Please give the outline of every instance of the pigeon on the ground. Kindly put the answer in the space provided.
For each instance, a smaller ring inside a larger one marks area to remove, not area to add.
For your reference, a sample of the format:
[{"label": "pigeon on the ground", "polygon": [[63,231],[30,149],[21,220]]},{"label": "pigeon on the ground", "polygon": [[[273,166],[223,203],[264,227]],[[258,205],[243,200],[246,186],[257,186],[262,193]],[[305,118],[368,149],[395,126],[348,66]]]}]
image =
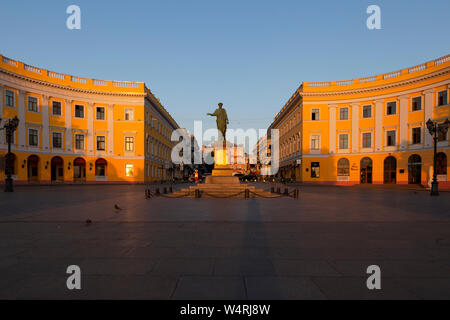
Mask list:
[{"label": "pigeon on the ground", "polygon": [[122,210],[122,208],[120,208],[116,203],[114,206],[116,210]]}]

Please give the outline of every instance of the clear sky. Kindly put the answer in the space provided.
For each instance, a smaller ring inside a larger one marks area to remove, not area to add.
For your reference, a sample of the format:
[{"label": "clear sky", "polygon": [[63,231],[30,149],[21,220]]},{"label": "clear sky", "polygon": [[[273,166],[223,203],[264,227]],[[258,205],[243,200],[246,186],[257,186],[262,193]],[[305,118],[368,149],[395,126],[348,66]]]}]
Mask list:
[{"label": "clear sky", "polygon": [[[194,120],[204,120],[204,126],[215,126],[214,118],[208,118],[205,113],[213,112],[219,101],[223,102],[231,121],[230,128],[267,128],[275,115],[303,81],[318,81],[348,79],[388,72],[421,63],[450,53],[450,0],[389,0],[302,1],[204,0],[118,1],[83,0],[31,1],[3,1],[0,7],[1,53],[11,58],[58,72],[97,79],[143,81],[159,98],[181,127],[192,129]],[[372,4],[380,5],[382,12],[382,30],[369,31],[366,27],[366,8]],[[82,14],[82,30],[67,30],[66,25],[66,8],[72,4],[80,5]]]}]

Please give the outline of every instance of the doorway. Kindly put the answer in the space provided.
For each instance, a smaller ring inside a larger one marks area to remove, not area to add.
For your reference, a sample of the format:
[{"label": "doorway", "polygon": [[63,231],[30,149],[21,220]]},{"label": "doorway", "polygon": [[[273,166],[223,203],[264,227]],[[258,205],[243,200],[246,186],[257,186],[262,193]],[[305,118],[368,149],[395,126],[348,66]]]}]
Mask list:
[{"label": "doorway", "polygon": [[361,160],[360,165],[360,180],[361,184],[372,184],[373,182],[373,178],[372,180],[373,174],[373,164],[372,159],[366,157]]},{"label": "doorway", "polygon": [[396,184],[397,162],[396,157],[390,156],[384,160],[384,184]]}]

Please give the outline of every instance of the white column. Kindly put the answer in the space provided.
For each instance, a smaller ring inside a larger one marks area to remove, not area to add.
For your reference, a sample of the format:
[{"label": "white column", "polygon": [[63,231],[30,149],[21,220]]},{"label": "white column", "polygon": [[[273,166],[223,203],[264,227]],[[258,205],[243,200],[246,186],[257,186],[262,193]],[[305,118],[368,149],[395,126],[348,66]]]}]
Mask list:
[{"label": "white column", "polygon": [[329,154],[335,154],[336,152],[336,111],[337,105],[333,104],[328,106],[329,108]]},{"label": "white column", "polygon": [[399,97],[400,101],[399,109],[399,132],[400,150],[404,150],[407,148],[408,138],[407,118],[408,116],[408,95],[404,95]]},{"label": "white column", "polygon": [[94,108],[93,103],[87,103],[87,119],[88,123],[87,142],[87,152],[88,154],[92,154],[95,150],[94,145]]},{"label": "white column", "polygon": [[375,103],[375,147],[374,151],[376,152],[378,151],[382,151],[383,139],[383,113],[384,115],[383,108],[383,104],[384,100],[376,100]]},{"label": "white column", "polygon": [[113,155],[114,153],[114,117],[113,119],[114,114],[113,113],[114,109],[114,105],[108,105],[107,108],[107,125],[108,131],[107,142],[108,148],[107,146],[108,154],[109,155]]},{"label": "white column", "polygon": [[42,149],[45,151],[49,150],[49,96],[43,94],[42,99],[42,107],[41,111],[42,117],[42,123],[43,127],[42,132]]},{"label": "white column", "polygon": [[357,153],[359,150],[359,107],[360,107],[358,103],[355,103],[351,105],[352,111],[352,146],[351,148],[353,153]]},{"label": "white column", "polygon": [[65,102],[65,125],[66,129],[65,134],[65,151],[68,152],[72,153],[73,152],[72,147],[72,100],[70,99],[66,99]]},{"label": "white column", "polygon": [[26,91],[22,90],[19,90],[19,97],[17,105],[18,109],[19,126],[18,127],[18,148],[25,148],[26,142],[26,129],[25,122],[26,124],[25,113],[25,99]]},{"label": "white column", "polygon": [[[433,89],[428,89],[423,92],[425,98],[424,99],[424,122],[425,124],[428,120],[433,118]],[[425,129],[425,143],[424,147],[427,148],[431,148],[433,145],[432,136],[429,134],[427,129]]]}]

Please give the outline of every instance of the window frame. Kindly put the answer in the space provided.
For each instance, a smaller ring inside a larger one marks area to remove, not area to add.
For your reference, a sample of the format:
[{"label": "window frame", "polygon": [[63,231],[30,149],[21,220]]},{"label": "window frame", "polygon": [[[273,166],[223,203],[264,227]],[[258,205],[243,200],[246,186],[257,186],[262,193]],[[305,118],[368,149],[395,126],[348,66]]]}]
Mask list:
[{"label": "window frame", "polygon": [[[134,108],[125,108],[124,111],[124,121],[134,121]],[[128,120],[126,115],[131,115],[131,117],[128,116]],[[128,113],[129,112],[131,113]]]},{"label": "window frame", "polygon": [[[16,92],[13,90],[5,88],[4,97],[5,106],[12,108],[15,108],[16,106]],[[7,92],[12,93],[12,96],[9,96]],[[9,104],[10,99],[12,99],[12,104]]]},{"label": "window frame", "polygon": [[[372,132],[362,132],[362,136],[361,139],[362,139],[361,143],[362,149],[372,149]],[[368,141],[364,138],[368,135],[369,135],[369,146],[365,146],[365,142]]]},{"label": "window frame", "polygon": [[[99,151],[105,151],[106,149],[106,136],[99,135],[97,136],[96,137],[96,150]],[[101,145],[101,143],[103,144],[103,148],[99,148],[99,142]],[[103,141],[99,140],[99,138],[103,138]]]},{"label": "window frame", "polygon": [[[422,109],[422,96],[416,96],[411,98],[411,112],[421,111]],[[416,109],[414,103],[418,98],[419,100],[419,107],[417,108]]]},{"label": "window frame", "polygon": [[[347,133],[342,133],[338,135],[339,149],[340,150],[348,150],[349,148],[349,134]],[[341,143],[342,141],[346,142],[346,147],[341,147]],[[341,137],[344,137],[345,135],[346,139],[347,140],[341,140]]]},{"label": "window frame", "polygon": [[[98,121],[102,121],[106,120],[106,116],[105,107],[103,106],[97,106],[96,109],[96,118],[94,118]],[[99,113],[100,112],[98,111],[101,109],[104,111]],[[102,115],[102,118],[99,118],[99,114]]]},{"label": "window frame", "polygon": [[[415,127],[411,128],[411,144],[413,145],[417,145],[422,143],[422,128],[420,127]],[[418,137],[417,136],[415,132],[417,132],[417,128],[419,130],[418,139],[418,141],[417,141],[414,139]]]},{"label": "window frame", "polygon": [[[397,115],[397,101],[391,101],[386,103],[386,116],[388,116]],[[394,107],[394,111],[393,113],[389,113],[389,108],[393,105]]]},{"label": "window frame", "polygon": [[[448,97],[448,90],[446,89],[444,90],[442,90],[438,92],[437,93],[436,98],[437,96],[437,107],[445,106],[449,104]],[[440,94],[442,94],[445,93],[445,99],[446,97],[445,103],[440,104],[440,98],[441,98]]]},{"label": "window frame", "polygon": [[[135,137],[131,136],[126,136],[124,139],[124,147],[125,152],[133,152],[135,151],[134,146],[135,141]],[[132,147],[130,150],[129,146],[133,146]],[[126,141],[129,140],[130,138],[130,141]]]},{"label": "window frame", "polygon": [[[62,105],[61,101],[57,101],[55,100],[53,101],[52,102],[52,116],[60,116],[58,117],[62,116]],[[55,105],[59,104],[59,114],[55,113]]]},{"label": "window frame", "polygon": [[[364,105],[363,108],[363,112],[362,117],[363,119],[367,119],[372,118],[372,105]],[[366,108],[369,108],[369,116],[366,117],[365,114]]]},{"label": "window frame", "polygon": [[[55,149],[62,149],[62,133],[60,132],[52,132],[52,148]],[[55,146],[55,141],[57,141],[58,139],[55,140],[55,135],[59,135],[60,146],[59,144],[59,146]]]},{"label": "window frame", "polygon": [[[74,116],[75,118],[84,119],[85,117],[85,106],[81,104],[75,104],[74,107]],[[82,107],[82,116],[79,116],[77,113],[77,111],[80,111],[76,109],[78,108],[76,107]]]},{"label": "window frame", "polygon": [[[85,135],[83,134],[75,134],[74,141],[75,139],[75,150],[85,150]],[[78,143],[81,143],[82,145],[81,149],[78,145]],[[83,138],[79,139],[77,139],[81,137]]]},{"label": "window frame", "polygon": [[[128,163],[126,163],[125,166],[125,177],[134,177],[134,164]],[[128,169],[131,168],[131,174],[130,176]]]},{"label": "window frame", "polygon": [[[386,131],[386,147],[393,147],[397,146],[397,130],[390,130]],[[394,135],[393,144],[389,144],[389,139],[390,133],[392,133],[393,131]]]},{"label": "window frame", "polygon": [[[320,108],[313,108],[315,109],[311,109],[311,121],[320,121]],[[317,114],[317,119],[316,117]]]},{"label": "window frame", "polygon": [[[340,177],[349,177],[350,175],[350,161],[346,158],[340,158],[337,163],[337,176]],[[341,162],[343,161],[346,161],[345,166],[342,166]],[[344,169],[344,171],[341,170]]]},{"label": "window frame", "polygon": [[[346,121],[344,120],[349,120],[349,108],[347,107],[343,107],[339,108],[339,120]],[[345,118],[344,118],[341,116],[345,115]]]},{"label": "window frame", "polygon": [[[39,147],[39,130],[34,128],[28,128],[28,146],[33,147]],[[33,131],[37,134],[34,135],[31,135],[31,131]],[[34,142],[35,140],[35,144],[30,143],[33,141]],[[33,140],[31,139],[33,136]]]},{"label": "window frame", "polygon": [[27,112],[30,112],[39,113],[39,100],[37,97],[31,96],[27,96]]}]

